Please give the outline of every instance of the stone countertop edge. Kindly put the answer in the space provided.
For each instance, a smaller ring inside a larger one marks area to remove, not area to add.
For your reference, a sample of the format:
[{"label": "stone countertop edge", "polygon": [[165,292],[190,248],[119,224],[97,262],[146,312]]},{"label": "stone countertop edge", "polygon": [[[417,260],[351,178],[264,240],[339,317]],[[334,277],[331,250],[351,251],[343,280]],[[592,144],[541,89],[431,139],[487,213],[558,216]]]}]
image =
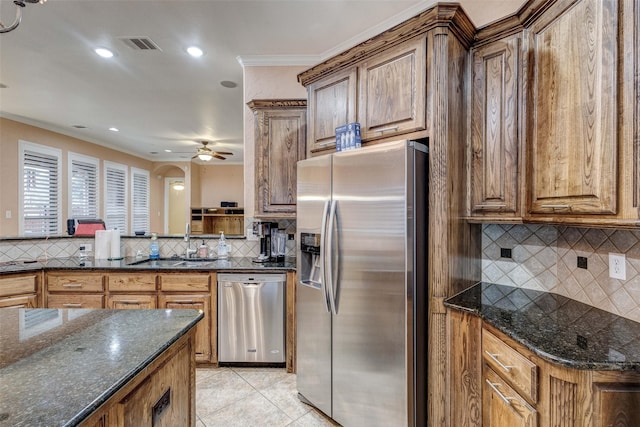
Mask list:
[{"label": "stone countertop edge", "polygon": [[[228,271],[296,271],[296,258],[286,258],[284,262],[254,263],[250,257],[234,257],[224,260],[193,261],[190,265],[176,266],[154,266],[135,264],[139,262],[143,262],[149,258],[126,257],[120,260],[95,260],[91,257],[81,261],[78,257],[70,257],[66,258],[54,258],[32,262],[14,262],[0,263],[0,276],[4,274],[34,271],[81,270],[85,271],[100,270],[158,271],[215,271],[219,272]],[[201,263],[203,265],[195,265]]]},{"label": "stone countertop edge", "polygon": [[[444,301],[446,307],[476,315],[492,326],[545,360],[563,366],[580,370],[623,371],[633,371],[640,372],[640,323],[554,293],[483,282],[479,282]],[[582,337],[586,338],[585,344],[581,347],[577,341]]]},{"label": "stone countertop edge", "polygon": [[124,386],[156,359],[172,345],[176,342],[197,324],[200,320],[204,318],[204,314],[195,310],[190,310],[198,313],[197,316],[171,339],[140,363],[117,382],[94,400],[93,402],[65,424],[64,427],[76,426],[80,424],[97,410],[113,396]]}]

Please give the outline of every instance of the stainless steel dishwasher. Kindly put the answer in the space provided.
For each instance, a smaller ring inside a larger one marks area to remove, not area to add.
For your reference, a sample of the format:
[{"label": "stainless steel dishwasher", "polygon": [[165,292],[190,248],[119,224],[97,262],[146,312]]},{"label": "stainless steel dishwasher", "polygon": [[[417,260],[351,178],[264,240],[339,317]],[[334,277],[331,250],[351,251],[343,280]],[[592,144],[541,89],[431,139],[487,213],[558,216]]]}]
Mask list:
[{"label": "stainless steel dishwasher", "polygon": [[285,313],[284,309],[286,274],[218,274],[218,362],[285,363],[285,338],[284,323]]}]

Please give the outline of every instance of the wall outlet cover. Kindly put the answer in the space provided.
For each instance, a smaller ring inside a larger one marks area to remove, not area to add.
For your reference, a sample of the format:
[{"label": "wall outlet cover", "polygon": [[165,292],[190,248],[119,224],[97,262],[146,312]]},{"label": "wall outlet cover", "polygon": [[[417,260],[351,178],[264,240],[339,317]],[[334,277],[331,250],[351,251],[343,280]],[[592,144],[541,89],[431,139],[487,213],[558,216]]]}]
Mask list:
[{"label": "wall outlet cover", "polygon": [[586,257],[578,256],[577,259],[577,266],[578,268],[587,269],[588,267],[588,262]]},{"label": "wall outlet cover", "polygon": [[612,278],[622,280],[626,280],[626,275],[625,254],[613,253],[609,253],[609,277]]}]

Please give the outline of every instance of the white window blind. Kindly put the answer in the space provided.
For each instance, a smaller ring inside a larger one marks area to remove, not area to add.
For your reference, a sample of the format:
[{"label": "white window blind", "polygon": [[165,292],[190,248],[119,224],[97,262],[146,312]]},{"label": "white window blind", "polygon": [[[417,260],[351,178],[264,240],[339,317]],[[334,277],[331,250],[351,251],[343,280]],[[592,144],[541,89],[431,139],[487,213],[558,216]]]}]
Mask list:
[{"label": "white window blind", "polygon": [[69,218],[80,219],[95,218],[99,218],[99,178],[99,161],[95,158],[70,152],[69,155]]},{"label": "white window blind", "polygon": [[106,161],[104,162],[105,210],[104,220],[107,229],[112,229],[117,228],[122,235],[127,231],[127,201],[128,197],[127,186],[128,181],[127,176],[128,170],[126,165]]},{"label": "white window blind", "polygon": [[20,202],[20,216],[19,233],[26,235],[53,235],[60,234],[61,228],[61,181],[60,177],[61,167],[61,150],[56,149],[20,140],[19,144],[20,156],[20,175],[22,179],[22,186],[19,198]]},{"label": "white window blind", "polygon": [[135,168],[131,168],[131,190],[132,200],[131,204],[132,208],[132,231],[141,231],[150,232],[150,209],[149,211],[150,176],[149,171]]}]

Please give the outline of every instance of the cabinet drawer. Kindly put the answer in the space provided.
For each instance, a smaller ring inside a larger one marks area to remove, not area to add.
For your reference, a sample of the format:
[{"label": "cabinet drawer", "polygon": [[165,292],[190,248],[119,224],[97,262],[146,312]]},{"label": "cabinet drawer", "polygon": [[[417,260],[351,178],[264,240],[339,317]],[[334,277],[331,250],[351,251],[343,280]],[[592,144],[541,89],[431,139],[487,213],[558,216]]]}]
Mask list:
[{"label": "cabinet drawer", "polygon": [[51,292],[104,292],[104,283],[102,274],[92,274],[88,273],[84,274],[47,275],[47,290]]},{"label": "cabinet drawer", "polygon": [[54,308],[66,309],[70,308],[90,308],[95,309],[104,307],[104,299],[103,295],[59,295],[48,295],[47,302],[47,308]]},{"label": "cabinet drawer", "polygon": [[533,402],[537,402],[537,387],[538,383],[537,372],[537,365],[523,356],[487,330],[482,330],[482,349],[483,359],[491,368],[502,376],[513,387]]},{"label": "cabinet drawer", "polygon": [[35,293],[37,292],[37,276],[35,275],[21,276],[9,276],[0,278],[0,297],[7,296],[24,294]]},{"label": "cabinet drawer", "polygon": [[209,275],[203,275],[173,274],[159,275],[160,289],[163,291],[209,291],[210,287],[210,282]]},{"label": "cabinet drawer", "polygon": [[37,295],[26,295],[24,296],[18,296],[14,297],[0,298],[0,308],[37,308]]},{"label": "cabinet drawer", "polygon": [[109,295],[107,302],[107,308],[114,309],[153,309],[157,308],[156,295],[139,295],[141,294],[129,295],[124,294],[122,295]]},{"label": "cabinet drawer", "polygon": [[122,291],[126,292],[147,291],[156,291],[156,274],[110,274],[107,278],[109,291]]},{"label": "cabinet drawer", "polygon": [[538,412],[530,405],[498,375],[490,368],[486,365],[483,366],[483,426],[536,427],[538,424]]}]

